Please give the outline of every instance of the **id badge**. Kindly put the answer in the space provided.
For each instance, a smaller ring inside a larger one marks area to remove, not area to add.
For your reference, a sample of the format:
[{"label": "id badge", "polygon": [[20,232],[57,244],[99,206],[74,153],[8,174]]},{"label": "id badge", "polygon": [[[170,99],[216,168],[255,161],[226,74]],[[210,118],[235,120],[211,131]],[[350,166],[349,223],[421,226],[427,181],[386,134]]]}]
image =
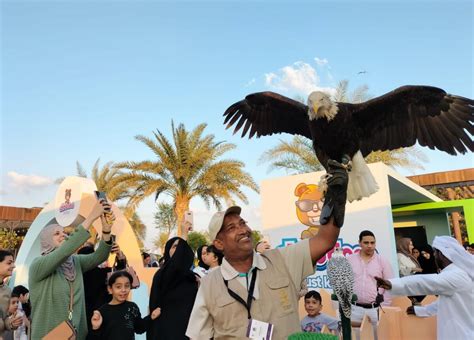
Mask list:
[{"label": "id badge", "polygon": [[261,321],[253,319],[249,320],[248,328],[246,336],[251,339],[260,340],[271,340],[272,338],[273,329],[274,325]]}]

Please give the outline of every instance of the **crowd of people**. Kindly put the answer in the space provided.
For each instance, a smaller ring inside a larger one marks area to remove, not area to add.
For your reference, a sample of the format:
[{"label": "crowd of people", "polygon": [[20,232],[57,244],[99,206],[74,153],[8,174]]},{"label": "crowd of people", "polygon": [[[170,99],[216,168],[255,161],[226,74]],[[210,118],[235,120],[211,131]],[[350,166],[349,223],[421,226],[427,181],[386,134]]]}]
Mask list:
[{"label": "crowd of people", "polygon": [[[147,339],[189,339],[260,338],[267,333],[274,339],[286,339],[289,335],[300,332],[320,332],[325,324],[332,333],[340,331],[340,319],[322,313],[323,302],[320,293],[306,290],[304,283],[314,272],[316,261],[335,246],[343,222],[347,173],[337,168],[328,182],[328,196],[341,198],[331,201],[330,213],[316,235],[290,246],[275,249],[265,240],[254,245],[250,228],[241,215],[241,207],[234,206],[213,215],[208,228],[211,244],[199,247],[195,253],[186,241],[191,224],[183,224],[181,236],[169,239],[166,243],[163,256],[159,261],[150,254],[143,253],[144,266],[157,268],[150,288],[149,315],[142,317],[139,307],[128,299],[135,279],[128,270],[126,257],[111,236],[115,218],[110,206],[104,199],[96,202],[90,213],[71,235],[66,235],[63,228],[56,224],[47,225],[40,233],[41,255],[34,259],[29,269],[28,289],[18,285],[12,290],[5,284],[0,285],[0,339],[49,339],[62,326],[70,325],[77,339],[134,339],[136,334],[146,333]],[[396,279],[386,254],[379,254],[376,249],[376,237],[371,230],[363,230],[359,235],[360,250],[347,257],[355,278],[354,292],[358,300],[353,302],[351,320],[356,331],[366,314],[373,325],[375,340],[380,308],[391,304],[391,295],[407,295],[413,300],[413,306],[406,312],[420,316],[440,315],[445,320],[456,320],[456,339],[468,339],[474,332],[469,312],[473,302],[474,257],[449,236],[434,238],[433,247],[423,244],[417,250],[409,238],[397,239],[397,254],[400,279]],[[13,254],[0,249],[0,283],[11,276],[15,266]],[[100,218],[102,225],[100,241],[95,245],[89,243],[91,223]],[[433,305],[422,307],[419,303],[426,294],[440,295],[438,301]],[[438,339],[448,339],[449,335],[442,323],[438,323]],[[299,320],[298,299],[303,298],[307,315]],[[111,252],[117,255],[113,269],[104,264]]]}]

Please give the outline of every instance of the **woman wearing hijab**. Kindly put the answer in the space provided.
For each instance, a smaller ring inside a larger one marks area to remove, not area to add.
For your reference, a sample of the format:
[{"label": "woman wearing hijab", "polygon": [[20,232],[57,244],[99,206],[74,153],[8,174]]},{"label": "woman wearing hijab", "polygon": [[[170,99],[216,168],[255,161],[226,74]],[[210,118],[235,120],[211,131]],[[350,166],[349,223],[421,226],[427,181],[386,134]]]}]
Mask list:
[{"label": "woman wearing hijab", "polygon": [[197,292],[198,286],[195,275],[191,270],[194,259],[194,253],[186,241],[189,228],[187,225],[183,231],[183,238],[175,237],[168,240],[165,246],[164,256],[165,260],[164,264],[154,276],[151,289],[149,306],[150,310],[154,310],[158,307],[162,308],[160,317],[152,321],[151,329],[147,333],[147,340],[154,340],[158,339],[167,340],[173,340],[188,339],[185,335],[189,319]]},{"label": "woman wearing hijab", "polygon": [[420,256],[418,260],[422,269],[422,274],[434,274],[438,273],[438,269],[434,258],[433,248],[429,245],[425,245],[425,246],[421,248],[421,252]]},{"label": "woman wearing hijab", "polygon": [[[29,269],[29,284],[32,307],[32,339],[41,339],[57,326],[64,321],[69,320],[69,308],[71,297],[71,286],[73,294],[72,323],[77,331],[77,340],[84,340],[87,334],[87,327],[84,297],[83,272],[88,271],[107,259],[111,248],[110,236],[112,223],[114,219],[113,213],[109,212],[108,222],[103,215],[105,210],[110,211],[110,206],[104,199],[95,203],[90,214],[67,239],[63,228],[57,224],[52,224],[45,227],[40,234],[41,248],[41,256],[34,259]],[[102,239],[96,252],[88,255],[78,255],[74,254],[90,236],[89,230],[93,222],[100,217],[102,221]]]},{"label": "woman wearing hijab", "polygon": [[207,250],[208,246],[207,245],[203,245],[199,247],[198,246],[197,252],[196,250],[198,261],[198,265],[193,270],[193,272],[199,276],[201,278],[208,274],[209,266],[204,261],[207,255]]},{"label": "woman wearing hijab", "polygon": [[[441,270],[440,274],[417,275],[395,279],[386,280],[376,277],[378,287],[390,290],[391,295],[416,295],[420,294],[433,295],[438,295],[438,300],[426,307],[430,306],[433,312],[437,313],[437,340],[472,339],[474,332],[472,318],[472,307],[474,303],[474,257],[470,254],[453,238],[449,236],[436,236],[433,241],[434,255],[436,263]],[[416,312],[418,307],[413,307]]]},{"label": "woman wearing hijab", "polygon": [[400,238],[397,243],[397,256],[398,260],[399,270],[400,277],[407,276],[422,272],[422,270],[419,263],[416,259],[412,254],[412,251],[414,247],[411,238]]}]

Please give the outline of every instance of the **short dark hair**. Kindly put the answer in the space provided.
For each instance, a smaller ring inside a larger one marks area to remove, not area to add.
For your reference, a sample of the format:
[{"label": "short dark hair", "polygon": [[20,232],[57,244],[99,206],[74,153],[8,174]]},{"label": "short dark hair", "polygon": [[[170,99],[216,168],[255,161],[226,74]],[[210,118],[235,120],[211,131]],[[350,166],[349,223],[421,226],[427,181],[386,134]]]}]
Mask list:
[{"label": "short dark hair", "polygon": [[22,285],[17,285],[19,286],[15,286],[12,291],[12,296],[13,294],[26,295],[30,291],[25,287]]},{"label": "short dark hair", "polygon": [[0,252],[0,262],[3,262],[4,261],[6,257],[11,256],[13,257],[13,253],[7,250],[1,249]]},{"label": "short dark hair", "polygon": [[109,287],[113,287],[112,286],[118,278],[123,277],[125,277],[129,279],[130,285],[133,283],[133,277],[128,272],[124,270],[119,270],[121,271],[115,271],[109,278],[107,283]]},{"label": "short dark hair", "polygon": [[363,230],[359,235],[359,242],[361,242],[363,238],[363,237],[367,236],[371,236],[375,238],[375,235],[369,230]]},{"label": "short dark hair", "polygon": [[213,245],[211,245],[207,247],[207,253],[212,253],[217,257],[219,265],[221,266],[224,255],[222,252]]},{"label": "short dark hair", "polygon": [[310,298],[314,298],[315,300],[320,302],[321,304],[322,302],[322,298],[319,292],[312,290],[305,294],[304,298],[305,300]]},{"label": "short dark hair", "polygon": [[145,259],[151,256],[149,253],[143,252],[142,254],[142,258]]},{"label": "short dark hair", "polygon": [[20,294],[17,292],[12,292],[10,298],[10,299],[13,298],[20,298]]}]

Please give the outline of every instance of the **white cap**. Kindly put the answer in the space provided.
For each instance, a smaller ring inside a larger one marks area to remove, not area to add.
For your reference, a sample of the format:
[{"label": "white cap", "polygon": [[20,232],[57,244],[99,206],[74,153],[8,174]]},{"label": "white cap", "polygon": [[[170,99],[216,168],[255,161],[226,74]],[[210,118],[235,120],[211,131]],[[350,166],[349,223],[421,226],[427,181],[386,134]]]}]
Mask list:
[{"label": "white cap", "polygon": [[214,241],[223,224],[225,216],[229,214],[236,214],[240,215],[242,209],[238,206],[233,206],[226,209],[228,210],[216,212],[212,217],[209,224],[208,229],[211,242]]}]

